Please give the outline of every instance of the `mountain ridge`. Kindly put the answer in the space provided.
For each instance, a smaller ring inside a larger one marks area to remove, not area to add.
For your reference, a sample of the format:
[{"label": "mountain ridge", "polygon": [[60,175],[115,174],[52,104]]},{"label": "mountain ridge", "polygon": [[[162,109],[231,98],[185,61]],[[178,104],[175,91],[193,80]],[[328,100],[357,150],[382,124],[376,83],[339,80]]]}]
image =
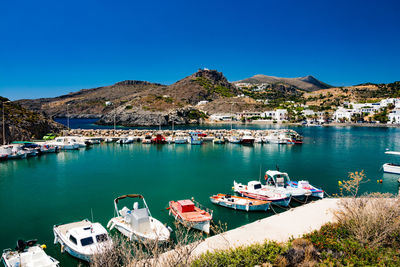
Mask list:
[{"label": "mountain ridge", "polygon": [[232,83],[236,84],[247,83],[255,85],[260,84],[264,84],[273,85],[278,83],[282,83],[287,85],[296,87],[296,88],[307,92],[325,89],[334,87],[321,81],[317,79],[312,75],[308,75],[303,77],[289,78],[278,77],[274,76],[270,76],[262,74],[258,74],[248,78],[238,81]]}]

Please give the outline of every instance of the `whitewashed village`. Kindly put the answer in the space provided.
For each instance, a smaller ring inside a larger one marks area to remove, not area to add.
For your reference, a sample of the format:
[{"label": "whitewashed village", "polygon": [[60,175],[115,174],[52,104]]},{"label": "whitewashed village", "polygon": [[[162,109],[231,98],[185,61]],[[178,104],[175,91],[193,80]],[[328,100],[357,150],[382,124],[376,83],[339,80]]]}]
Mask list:
[{"label": "whitewashed village", "polygon": [[[268,109],[261,111],[248,111],[244,110],[241,112],[221,113],[211,114],[208,119],[213,122],[224,121],[239,121],[275,123],[300,122],[307,125],[318,125],[332,123],[359,123],[400,124],[400,98],[386,98],[374,102],[362,103],[345,101],[339,106],[331,108],[334,110],[322,111],[317,111],[308,105],[294,101],[286,101],[280,105],[286,108],[280,108]],[[256,85],[251,85],[254,92],[261,92],[266,89],[267,84],[260,84]],[[269,104],[270,99],[257,99],[256,101],[265,105]],[[246,83],[235,83],[236,86],[242,88],[250,85]],[[209,101],[200,101],[197,105],[201,110],[201,106],[207,104]],[[235,97],[239,98],[249,98],[242,94]]]}]

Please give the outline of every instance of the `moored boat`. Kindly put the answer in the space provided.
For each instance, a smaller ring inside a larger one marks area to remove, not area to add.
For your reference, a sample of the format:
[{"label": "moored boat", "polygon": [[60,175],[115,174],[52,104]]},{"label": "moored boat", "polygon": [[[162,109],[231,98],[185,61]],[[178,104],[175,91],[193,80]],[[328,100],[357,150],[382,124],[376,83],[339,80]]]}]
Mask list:
[{"label": "moored boat", "polygon": [[[400,174],[400,164],[396,163],[386,163],[381,167],[383,167],[383,171],[387,173]],[[400,152],[392,151],[386,151],[385,154],[394,155],[400,156]]]},{"label": "moored boat", "polygon": [[208,209],[203,207],[198,203],[193,200],[185,199],[187,200],[171,201],[169,203],[169,214],[174,217],[177,221],[181,223],[187,227],[196,229],[204,232],[209,234],[210,230],[210,225],[212,218],[212,211]]},{"label": "moored boat", "polygon": [[285,207],[289,206],[291,198],[291,194],[279,192],[265,187],[258,181],[252,181],[248,182],[248,186],[234,181],[234,188],[233,186],[234,191],[242,196],[260,200],[271,201],[271,203],[276,205]]},{"label": "moored boat", "polygon": [[214,204],[233,209],[237,210],[250,211],[266,211],[269,209],[271,201],[267,201],[248,198],[224,194],[218,194],[210,197],[210,201]]},{"label": "moored boat", "polygon": [[201,138],[202,134],[197,132],[191,132],[190,135],[190,143],[193,145],[200,145],[204,142],[203,141]]},{"label": "moored boat", "polygon": [[287,193],[291,194],[293,198],[300,200],[303,200],[307,197],[312,195],[312,194],[311,190],[298,187],[296,187],[288,186],[289,182],[291,181],[287,173],[285,173],[277,171],[268,170],[265,175],[264,177],[266,181],[266,183],[265,187],[272,189],[274,189],[283,193]]},{"label": "moored boat", "polygon": [[[164,242],[169,240],[170,232],[166,226],[152,216],[145,200],[143,196],[138,194],[130,194],[117,197],[114,201],[114,206],[117,216],[113,218],[108,222],[107,227],[111,230],[114,228],[130,239],[130,240],[147,241]],[[131,210],[125,206],[120,210],[118,210],[118,202],[127,198],[137,198],[142,199],[144,206],[143,208],[139,208],[139,203],[135,202],[133,205],[133,209]]]},{"label": "moored boat", "polygon": [[54,239],[54,244],[59,243],[61,246],[61,252],[66,251],[72,256],[85,261],[90,261],[94,254],[103,252],[103,251],[111,248],[112,242],[105,228],[99,223],[93,223],[86,219],[81,221],[64,224],[56,225],[53,227]]},{"label": "moored boat", "polygon": [[61,150],[78,150],[79,148],[79,144],[77,144],[74,138],[70,137],[58,137],[53,140],[48,142],[47,141],[47,145],[52,145],[56,146]]},{"label": "moored boat", "polygon": [[28,241],[18,240],[15,250],[9,249],[4,250],[2,254],[2,258],[3,262],[6,267],[58,267],[59,263],[56,259],[46,254],[44,250],[46,247],[46,245],[41,245],[37,244],[37,240],[30,240]]},{"label": "moored boat", "polygon": [[243,134],[243,135],[240,139],[240,143],[242,144],[249,145],[254,144],[255,140],[255,138],[250,134],[252,133],[248,131],[244,131]]},{"label": "moored boat", "polygon": [[179,132],[175,135],[174,142],[175,140],[175,144],[185,144],[189,141],[188,140],[187,136],[184,135],[186,134]]}]

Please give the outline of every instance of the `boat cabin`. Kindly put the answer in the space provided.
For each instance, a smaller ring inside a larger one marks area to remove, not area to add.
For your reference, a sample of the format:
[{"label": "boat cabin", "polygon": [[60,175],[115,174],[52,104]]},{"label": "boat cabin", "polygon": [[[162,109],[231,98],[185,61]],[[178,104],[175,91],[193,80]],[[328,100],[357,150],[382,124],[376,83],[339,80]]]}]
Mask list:
[{"label": "boat cabin", "polygon": [[265,176],[266,184],[271,186],[280,187],[285,187],[288,182],[290,182],[290,179],[287,173],[285,173],[277,171],[267,171]]},{"label": "boat cabin", "polygon": [[138,208],[138,202],[135,202],[132,210],[130,210],[126,207],[125,207],[121,210],[120,211],[121,216],[123,217],[125,222],[130,225],[130,227],[134,229],[139,232],[146,232],[151,230],[150,219],[150,215],[148,210],[146,207],[142,208]]},{"label": "boat cabin", "polygon": [[190,212],[194,212],[195,210],[195,204],[190,200],[179,200],[181,201],[177,201],[177,207],[179,212],[181,213]]},{"label": "boat cabin", "polygon": [[103,242],[108,241],[108,235],[104,228],[98,223],[94,223],[92,224],[73,228],[68,230],[66,234],[66,238],[72,243],[78,247],[84,248],[94,246],[98,244]]},{"label": "boat cabin", "polygon": [[248,183],[248,190],[257,190],[262,189],[262,184],[258,181],[251,181],[249,182]]}]

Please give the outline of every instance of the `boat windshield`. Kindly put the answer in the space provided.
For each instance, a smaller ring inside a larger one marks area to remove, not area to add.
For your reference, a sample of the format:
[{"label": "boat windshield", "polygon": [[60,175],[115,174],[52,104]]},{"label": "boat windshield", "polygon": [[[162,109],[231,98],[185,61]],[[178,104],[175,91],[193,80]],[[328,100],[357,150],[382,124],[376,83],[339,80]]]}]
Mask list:
[{"label": "boat windshield", "polygon": [[90,245],[94,243],[93,239],[92,237],[89,237],[81,239],[81,245],[84,246]]},{"label": "boat windshield", "polygon": [[103,242],[108,240],[107,234],[98,234],[100,235],[96,235],[96,239],[97,243]]}]

